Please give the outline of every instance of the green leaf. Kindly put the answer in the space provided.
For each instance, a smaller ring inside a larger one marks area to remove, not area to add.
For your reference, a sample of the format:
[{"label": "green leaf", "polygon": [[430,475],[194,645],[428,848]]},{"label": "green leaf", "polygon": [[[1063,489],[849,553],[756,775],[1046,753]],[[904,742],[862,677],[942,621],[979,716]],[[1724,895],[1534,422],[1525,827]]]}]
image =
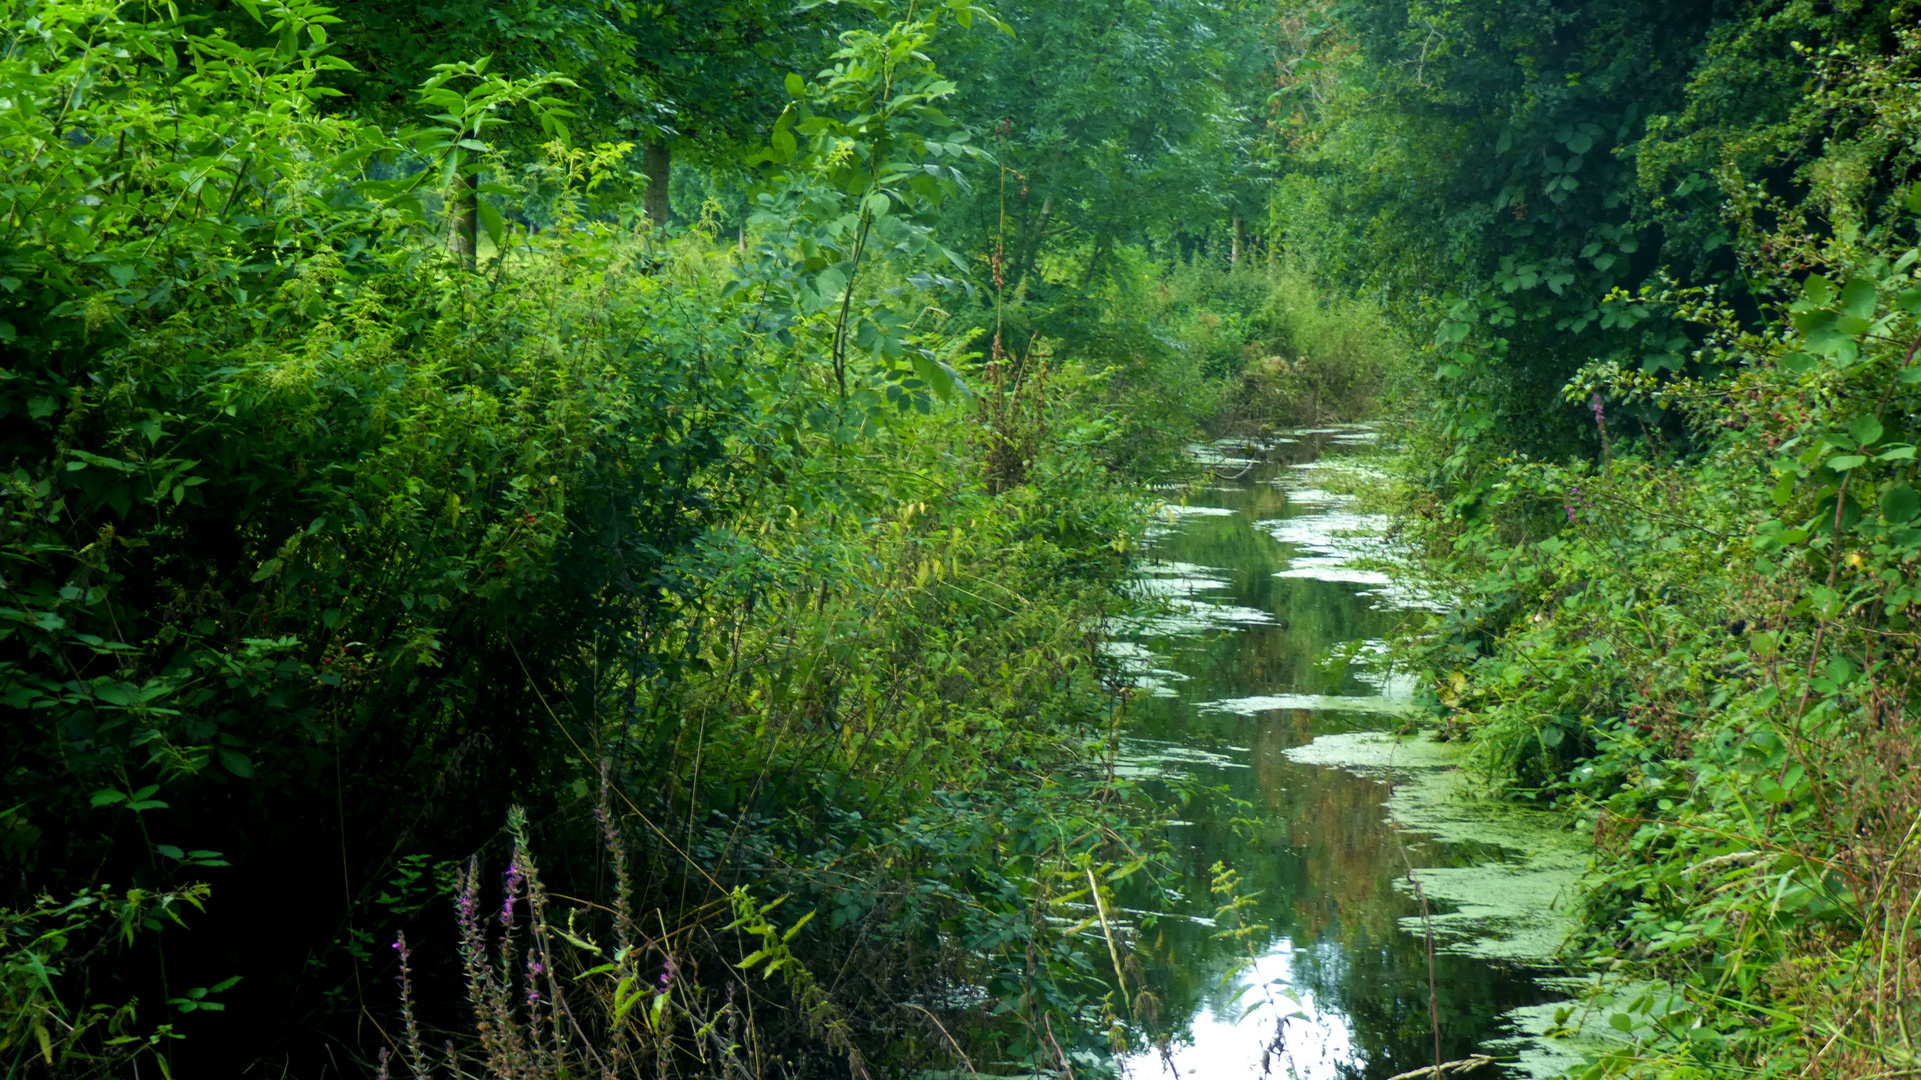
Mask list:
[{"label": "green leaf", "polygon": [[244,779],[253,777],[253,768],[248,758],[240,752],[226,748],[220,748],[217,753],[222,764],[231,774]]},{"label": "green leaf", "polygon": [[505,237],[505,225],[500,211],[485,199],[476,199],[475,206],[480,225],[495,245],[497,251],[503,246]]},{"label": "green leaf", "polygon": [[1869,459],[1861,455],[1836,455],[1825,463],[1829,469],[1838,472],[1845,472],[1863,464]]},{"label": "green leaf", "polygon": [[264,562],[253,575],[249,581],[256,583],[263,581],[279,573],[283,566],[283,560],[275,557]]},{"label": "green leaf", "polygon": [[615,1003],[615,1014],[614,1019],[617,1024],[644,996],[645,990],[638,985],[633,975],[622,977],[616,987],[614,995]]},{"label": "green leaf", "polygon": [[1874,282],[1864,278],[1853,278],[1848,281],[1842,289],[1840,295],[1840,308],[1844,314],[1867,320],[1873,316],[1878,298],[1878,291]]},{"label": "green leaf", "polygon": [[1912,521],[1921,511],[1921,497],[1910,486],[1898,484],[1891,487],[1882,494],[1880,502],[1881,514],[1892,524],[1900,525]]},{"label": "green leaf", "polygon": [[791,97],[798,99],[805,97],[805,81],[798,73],[790,73],[785,76],[784,83],[785,88]]},{"label": "green leaf", "polygon": [[138,689],[124,682],[107,682],[93,687],[93,696],[98,700],[117,707],[130,707],[140,702],[143,698]]},{"label": "green leaf", "polygon": [[1852,422],[1848,431],[1860,445],[1865,447],[1871,445],[1880,439],[1884,433],[1884,428],[1880,421],[1871,415],[1865,415]]},{"label": "green leaf", "polygon": [[126,801],[128,797],[124,792],[112,789],[102,789],[93,793],[90,798],[90,804],[95,807]]},{"label": "green leaf", "polygon": [[789,943],[800,932],[805,925],[815,917],[817,911],[810,911],[782,934],[782,943]]},{"label": "green leaf", "polygon": [[1839,328],[1840,316],[1830,310],[1819,309],[1794,313],[1791,317],[1797,328],[1802,332],[1808,351],[1820,355],[1834,356],[1853,338]]}]

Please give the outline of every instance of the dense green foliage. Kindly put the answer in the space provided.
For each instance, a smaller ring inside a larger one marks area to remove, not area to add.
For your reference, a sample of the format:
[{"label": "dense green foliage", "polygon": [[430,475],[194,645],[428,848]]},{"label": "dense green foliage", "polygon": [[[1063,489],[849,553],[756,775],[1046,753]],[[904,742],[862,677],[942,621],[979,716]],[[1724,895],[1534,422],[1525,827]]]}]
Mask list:
[{"label": "dense green foliage", "polygon": [[[510,807],[520,806],[513,860],[559,891],[621,908],[611,923],[586,913],[559,945],[541,907],[521,949],[577,976],[575,999],[598,1041],[645,1038],[648,1073],[718,1070],[706,1031],[746,1022],[725,1055],[818,1064],[1105,1059],[1098,953],[1047,915],[1096,873],[1143,867],[1130,791],[1098,768],[1114,706],[1092,627],[1113,612],[1139,510],[1112,470],[1123,457],[1100,377],[1066,358],[1029,373],[986,365],[940,303],[966,289],[930,226],[979,154],[938,106],[954,90],[932,58],[994,19],[960,2],[917,15],[847,8],[805,75],[775,71],[790,103],[731,153],[763,175],[746,250],[713,232],[715,206],[672,242],[636,226],[631,145],[569,143],[608,132],[601,83],[657,70],[658,59],[613,64],[579,20],[649,18],[649,12],[561,6],[520,13],[500,40],[545,42],[494,66],[438,26],[467,16],[245,4],[210,21],[100,1],[5,7],[0,413],[6,470],[0,852],[6,871],[4,1060],[12,1074],[119,1074],[134,1059],[204,1074],[273,1066],[370,1072],[397,1005],[395,963],[410,964],[408,1013],[511,1075],[561,1064],[515,1060],[459,1000],[494,1001],[453,949],[442,897],[470,852],[495,862]],[[784,981],[743,983],[733,973],[778,894],[821,916],[779,937]],[[983,1015],[919,1005],[942,987],[986,986],[1003,1007]],[[631,945],[595,972],[590,935]],[[617,898],[600,875],[609,856],[625,869]]]},{"label": "dense green foliage", "polygon": [[1275,244],[1319,279],[1382,298],[1401,324],[1429,338],[1410,397],[1421,410],[1406,517],[1458,604],[1403,641],[1403,656],[1431,676],[1429,705],[1445,729],[1473,740],[1486,770],[1511,794],[1562,810],[1599,845],[1570,959],[1614,977],[1598,1013],[1629,1039],[1587,1076],[1891,1076],[1913,1069],[1921,938],[1916,921],[1914,565],[1921,552],[1914,487],[1918,217],[1913,181],[1915,11],[1907,4],[1543,5],[1489,1],[1457,4],[1285,5],[1277,138],[1290,166],[1271,202]]},{"label": "dense green foliage", "polygon": [[11,0],[0,23],[0,518],[0,865],[0,1059],[21,1075],[114,1075],[134,1060],[202,1072],[443,1072],[441,1039],[490,1075],[815,1075],[955,1068],[1101,1075],[1144,1038],[1142,984],[1103,898],[1123,878],[1174,873],[1137,791],[1110,769],[1124,682],[1097,647],[1143,524],[1134,490],[1175,471],[1188,440],[1399,407],[1417,422],[1405,521],[1459,602],[1401,641],[1442,729],[1469,739],[1504,791],[1561,810],[1599,843],[1572,961],[1643,988],[1606,1005],[1633,1042],[1591,1075],[1895,1075],[1914,1068],[1921,944],[1913,695],[1921,198],[1915,180],[1917,12],[1907,3],[1452,0],[1448,3],[845,3],[202,4]]}]

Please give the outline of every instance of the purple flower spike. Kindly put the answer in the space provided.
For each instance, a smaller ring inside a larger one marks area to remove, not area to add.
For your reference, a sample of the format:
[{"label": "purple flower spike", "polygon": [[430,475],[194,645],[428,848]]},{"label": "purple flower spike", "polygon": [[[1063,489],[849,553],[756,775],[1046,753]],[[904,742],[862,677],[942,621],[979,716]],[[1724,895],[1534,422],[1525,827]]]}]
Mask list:
[{"label": "purple flower spike", "polygon": [[468,874],[463,876],[457,904],[458,916],[463,925],[470,925],[477,922],[477,904],[478,896],[477,873],[470,865]]},{"label": "purple flower spike", "polygon": [[504,928],[511,928],[514,920],[515,904],[522,882],[522,874],[517,858],[509,867],[504,891],[505,897],[501,914],[501,922]]}]

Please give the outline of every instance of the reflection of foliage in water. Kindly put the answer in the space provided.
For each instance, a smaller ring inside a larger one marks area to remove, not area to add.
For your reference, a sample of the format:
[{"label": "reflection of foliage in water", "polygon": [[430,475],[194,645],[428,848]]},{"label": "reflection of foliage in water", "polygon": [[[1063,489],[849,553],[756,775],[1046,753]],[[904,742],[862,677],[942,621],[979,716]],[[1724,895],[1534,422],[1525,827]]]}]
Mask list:
[{"label": "reflection of foliage in water", "polygon": [[[1127,894],[1127,906],[1182,916],[1147,921],[1137,945],[1162,1002],[1161,1022],[1180,1042],[1198,1012],[1234,1017],[1250,998],[1231,1003],[1246,954],[1207,920],[1216,905],[1207,888],[1216,862],[1236,870],[1253,902],[1242,918],[1267,925],[1265,950],[1292,943],[1290,995],[1311,995],[1318,1011],[1347,1019],[1355,1063],[1298,1061],[1305,1075],[1385,1076],[1432,1063],[1425,942],[1401,929],[1400,920],[1419,910],[1394,881],[1407,873],[1401,842],[1381,808],[1390,791],[1383,780],[1293,762],[1284,753],[1325,733],[1385,726],[1387,716],[1280,709],[1250,717],[1196,710],[1203,702],[1279,693],[1373,696],[1377,691],[1343,666],[1317,664],[1337,644],[1386,636],[1401,616],[1377,610],[1349,584],[1274,575],[1289,566],[1289,551],[1251,523],[1317,511],[1319,507],[1289,506],[1282,491],[1262,481],[1281,467],[1268,465],[1233,485],[1200,492],[1191,501],[1235,509],[1234,516],[1187,514],[1158,541],[1160,557],[1207,568],[1208,577],[1228,583],[1196,596],[1267,612],[1273,623],[1146,642],[1167,666],[1186,674],[1177,699],[1144,699],[1135,707],[1134,734],[1186,747],[1226,752],[1247,768],[1201,767],[1199,780],[1215,786],[1180,812],[1192,823],[1176,827],[1172,840],[1188,888],[1178,900]],[[1466,957],[1441,955],[1436,963],[1444,1053],[1461,1057],[1498,1032],[1502,1013],[1544,996],[1524,972]],[[1451,864],[1482,854],[1426,843],[1413,852],[1416,862]],[[1248,1031],[1250,1047],[1271,1032]]]}]

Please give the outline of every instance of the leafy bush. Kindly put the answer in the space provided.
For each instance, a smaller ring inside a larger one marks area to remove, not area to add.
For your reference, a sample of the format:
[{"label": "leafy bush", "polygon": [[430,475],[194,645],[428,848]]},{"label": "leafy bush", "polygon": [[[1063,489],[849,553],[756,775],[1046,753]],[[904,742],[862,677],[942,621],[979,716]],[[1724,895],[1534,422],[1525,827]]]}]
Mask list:
[{"label": "leafy bush", "polygon": [[[752,252],[719,242],[704,219],[677,239],[625,224],[604,190],[632,147],[569,148],[564,79],[501,79],[482,61],[441,64],[420,91],[421,125],[393,131],[322,110],[335,15],[315,5],[243,7],[259,23],[233,34],[105,3],[20,6],[0,72],[18,104],[0,125],[11,212],[0,236],[0,458],[6,465],[0,740],[9,935],[9,1065],[76,1074],[142,1046],[173,1070],[236,1071],[273,1054],[315,1060],[332,1034],[375,1069],[348,1026],[391,1006],[379,977],[404,960],[420,991],[403,1020],[473,1048],[506,1030],[465,1026],[454,990],[469,971],[432,902],[450,872],[504,838],[518,867],[591,897],[607,848],[588,788],[601,761],[624,810],[609,826],[631,870],[620,908],[681,971],[681,1005],[645,1013],[671,1066],[695,1075],[729,993],[862,1018],[851,1034],[771,1021],[750,1044],[766,1052],[929,1062],[972,1053],[1012,1062],[1107,1053],[1098,954],[1047,916],[1088,874],[1137,872],[1142,808],[1098,766],[1114,705],[1092,629],[1112,611],[1139,509],[1101,464],[1111,425],[1075,364],[1035,380],[1003,423],[982,416],[961,382],[969,344],[936,303],[958,284],[928,222],[975,154],[935,105],[950,91],[926,56],[969,5],[843,34],[830,72],[788,84],[795,101],[765,146]],[[55,942],[107,883],[209,908],[186,948],[123,947],[113,955],[114,997]],[[819,985],[755,986],[737,966],[776,892],[823,912],[790,947]],[[984,1018],[928,995],[983,986],[1004,1009]],[[644,1018],[612,1004],[603,1035]],[[996,438],[1022,451],[990,466]],[[237,976],[252,993],[213,1000]]]},{"label": "leafy bush", "polygon": [[[1914,679],[1915,563],[1921,556],[1914,419],[1921,410],[1921,285],[1916,284],[1915,199],[1861,207],[1864,228],[1821,236],[1814,219],[1840,212],[1830,203],[1795,206],[1756,194],[1729,207],[1752,286],[1770,302],[1760,326],[1713,289],[1652,289],[1611,302],[1662,307],[1705,342],[1689,359],[1708,375],[1675,378],[1605,360],[1589,364],[1564,389],[1564,401],[1585,405],[1602,453],[1598,463],[1506,459],[1469,500],[1426,497],[1431,542],[1457,553],[1450,566],[1463,603],[1410,645],[1433,676],[1433,705],[1451,727],[1465,727],[1492,775],[1515,791],[1567,811],[1599,842],[1576,957],[1675,989],[1614,1000],[1611,1021],[1634,1038],[1631,1049],[1597,1059],[1588,1075],[1702,1075],[1725,1068],[1868,1077],[1910,1066],[1917,968],[1917,745],[1911,719],[1921,692]],[[1910,83],[1882,77],[1911,65],[1916,39],[1905,37],[1898,58],[1866,63],[1834,91],[1856,114],[1900,115],[1914,94]],[[1687,427],[1680,454],[1655,423],[1623,432],[1622,404],[1668,410]],[[1893,148],[1886,131],[1870,124],[1855,143]],[[1772,204],[1766,229],[1744,206]]]}]

